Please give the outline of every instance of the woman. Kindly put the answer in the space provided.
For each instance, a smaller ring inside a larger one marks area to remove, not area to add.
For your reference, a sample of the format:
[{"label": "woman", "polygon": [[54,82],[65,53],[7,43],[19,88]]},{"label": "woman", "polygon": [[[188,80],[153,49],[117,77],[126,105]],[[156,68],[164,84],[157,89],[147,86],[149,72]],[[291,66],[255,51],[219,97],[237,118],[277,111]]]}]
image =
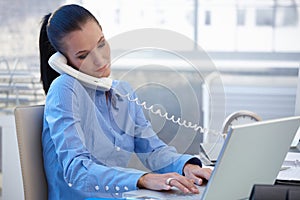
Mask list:
[{"label": "woman", "polygon": [[[172,186],[176,187],[184,193],[199,193],[195,184],[201,185],[204,180],[209,180],[211,169],[201,168],[200,160],[189,155],[179,155],[173,147],[168,146],[159,139],[152,129],[150,124],[145,118],[141,107],[119,95],[118,92],[125,94],[130,93],[132,99],[136,97],[129,85],[123,82],[114,80],[112,87],[109,91],[103,91],[87,87],[76,79],[66,74],[60,75],[53,71],[48,64],[48,59],[54,52],[58,51],[66,57],[69,65],[82,72],[95,77],[108,77],[110,73],[110,48],[103,34],[102,29],[95,17],[86,9],[77,5],[66,5],[61,7],[53,13],[44,17],[40,34],[40,47],[41,77],[45,91],[47,95],[45,104],[43,134],[42,139],[45,169],[48,185],[49,199],[84,199],[88,197],[99,197],[112,196],[117,197],[124,192],[141,188],[153,190],[170,190]],[[136,153],[143,164],[149,169],[151,173],[134,169],[127,168],[132,153]]]}]

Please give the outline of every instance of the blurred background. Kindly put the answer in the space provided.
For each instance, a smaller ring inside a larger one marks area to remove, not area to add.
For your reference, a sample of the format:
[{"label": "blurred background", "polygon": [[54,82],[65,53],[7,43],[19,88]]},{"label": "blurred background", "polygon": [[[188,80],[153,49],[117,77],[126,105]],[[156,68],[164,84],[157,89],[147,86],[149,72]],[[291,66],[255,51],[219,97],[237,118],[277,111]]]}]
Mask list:
[{"label": "blurred background", "polygon": [[[0,125],[1,147],[1,195],[3,199],[23,199],[22,188],[14,121],[13,111],[16,106],[27,105],[44,104],[45,96],[40,82],[38,41],[41,18],[61,5],[72,3],[80,4],[88,9],[96,16],[103,28],[104,33],[108,41],[123,33],[138,29],[151,28],[172,31],[193,42],[194,45],[189,45],[175,50],[179,55],[196,61],[203,58],[198,54],[200,50],[214,67],[202,68],[201,75],[192,67],[188,64],[181,64],[177,57],[154,49],[137,52],[126,57],[123,62],[116,62],[112,69],[112,78],[128,80],[136,90],[141,100],[145,100],[150,104],[179,117],[184,116],[187,120],[197,123],[202,126],[219,130],[225,117],[238,110],[250,110],[258,114],[264,119],[271,119],[295,115],[297,100],[298,72],[300,65],[300,0],[150,0],[116,0],[112,1],[96,0],[69,0],[65,1],[35,0],[0,0]],[[193,131],[173,124],[149,113],[144,112],[161,138],[169,144],[175,145],[182,152],[197,154],[200,142],[206,137]],[[113,47],[113,53],[117,54],[121,50]],[[216,83],[218,89],[213,89]]]}]

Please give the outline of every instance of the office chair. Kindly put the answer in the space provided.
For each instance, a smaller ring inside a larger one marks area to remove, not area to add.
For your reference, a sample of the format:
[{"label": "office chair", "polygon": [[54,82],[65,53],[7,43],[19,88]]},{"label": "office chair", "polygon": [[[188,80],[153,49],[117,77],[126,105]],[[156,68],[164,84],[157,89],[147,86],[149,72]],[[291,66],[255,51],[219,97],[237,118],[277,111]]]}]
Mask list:
[{"label": "office chair", "polygon": [[41,139],[43,123],[43,116],[44,106],[42,105],[34,106],[16,107],[14,112],[16,125],[16,129],[19,152],[21,167],[23,183],[25,200],[43,200],[47,199],[47,183],[43,165],[42,148]]}]

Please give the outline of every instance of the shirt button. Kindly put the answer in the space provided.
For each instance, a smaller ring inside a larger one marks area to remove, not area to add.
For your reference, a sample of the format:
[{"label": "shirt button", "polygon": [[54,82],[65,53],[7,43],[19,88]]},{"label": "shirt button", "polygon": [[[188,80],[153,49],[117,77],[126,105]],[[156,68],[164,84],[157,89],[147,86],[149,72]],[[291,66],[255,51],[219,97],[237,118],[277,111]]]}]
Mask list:
[{"label": "shirt button", "polygon": [[105,186],[105,190],[108,191],[109,190],[109,186]]},{"label": "shirt button", "polygon": [[128,187],[126,186],[125,185],[124,190],[128,191]]},{"label": "shirt button", "polygon": [[119,186],[116,186],[115,189],[117,191],[121,190],[120,189]]},{"label": "shirt button", "polygon": [[117,146],[116,149],[116,151],[120,151],[121,149],[121,148]]},{"label": "shirt button", "polygon": [[72,187],[72,183],[68,183],[68,186],[71,187]]},{"label": "shirt button", "polygon": [[98,185],[96,185],[95,188],[95,190],[99,191],[98,190],[100,189]]}]

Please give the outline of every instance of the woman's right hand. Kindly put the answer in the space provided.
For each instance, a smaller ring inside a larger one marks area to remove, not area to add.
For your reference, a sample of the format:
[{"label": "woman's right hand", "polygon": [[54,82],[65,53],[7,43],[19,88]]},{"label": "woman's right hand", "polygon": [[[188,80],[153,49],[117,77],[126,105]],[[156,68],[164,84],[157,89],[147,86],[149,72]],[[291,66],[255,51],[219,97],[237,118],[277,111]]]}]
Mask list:
[{"label": "woman's right hand", "polygon": [[198,194],[199,192],[198,188],[194,185],[194,180],[188,178],[177,173],[174,173],[158,174],[149,173],[144,175],[138,180],[137,187],[142,188],[153,190],[169,190],[172,188],[170,187],[175,187],[182,191],[184,193],[191,193]]}]

